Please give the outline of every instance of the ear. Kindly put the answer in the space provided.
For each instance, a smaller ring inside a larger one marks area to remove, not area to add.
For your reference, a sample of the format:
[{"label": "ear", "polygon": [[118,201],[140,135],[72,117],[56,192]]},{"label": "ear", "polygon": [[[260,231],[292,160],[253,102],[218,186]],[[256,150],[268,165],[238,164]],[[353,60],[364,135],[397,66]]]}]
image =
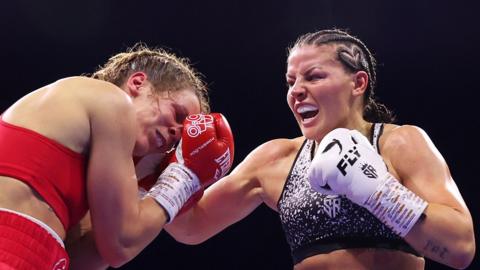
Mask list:
[{"label": "ear", "polygon": [[141,90],[142,90],[142,86],[144,86],[147,80],[147,76],[146,73],[142,72],[136,72],[132,74],[131,74],[128,79],[126,83],[127,88],[131,96],[134,97],[138,96]]},{"label": "ear", "polygon": [[367,89],[369,80],[368,75],[365,71],[357,71],[353,76],[354,83],[354,87],[352,91],[352,94],[355,96],[363,95],[366,90]]}]

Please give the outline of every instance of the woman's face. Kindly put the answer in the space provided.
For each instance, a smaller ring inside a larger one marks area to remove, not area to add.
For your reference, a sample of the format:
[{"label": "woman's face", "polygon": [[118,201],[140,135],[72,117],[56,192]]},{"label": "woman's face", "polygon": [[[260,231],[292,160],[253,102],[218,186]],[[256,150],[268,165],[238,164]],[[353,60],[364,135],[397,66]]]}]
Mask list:
[{"label": "woman's face", "polygon": [[306,45],[294,48],[291,52],[287,62],[286,80],[288,85],[287,102],[295,117],[303,134],[306,138],[320,141],[326,133],[335,128],[345,125],[351,110],[353,100],[352,91],[355,85],[354,81],[353,74],[347,73],[341,63],[337,60],[336,51],[336,46],[331,44],[317,46],[311,45]]},{"label": "woman's face", "polygon": [[149,153],[159,152],[164,153],[171,149],[181,138],[183,126],[183,122],[188,115],[201,112],[199,100],[192,89],[184,89],[173,92],[163,92],[159,94],[152,94],[151,88],[144,96],[136,99],[138,104],[137,109],[137,115],[138,131],[137,140],[134,151],[134,155],[138,156],[142,156]]}]

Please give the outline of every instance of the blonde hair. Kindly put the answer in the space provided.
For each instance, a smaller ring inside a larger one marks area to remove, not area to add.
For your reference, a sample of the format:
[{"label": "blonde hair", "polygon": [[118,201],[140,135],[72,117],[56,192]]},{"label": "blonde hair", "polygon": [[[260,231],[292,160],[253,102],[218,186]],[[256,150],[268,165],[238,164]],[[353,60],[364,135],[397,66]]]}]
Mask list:
[{"label": "blonde hair", "polygon": [[137,43],[125,52],[119,53],[111,57],[104,65],[99,67],[91,76],[93,78],[110,82],[120,87],[132,73],[141,71],[146,73],[149,81],[151,82],[157,92],[170,91],[172,92],[187,88],[193,88],[200,102],[202,112],[206,113],[210,112],[208,92],[206,85],[202,79],[202,75],[191,66],[187,58],[181,58],[161,48],[150,48],[142,43]]}]

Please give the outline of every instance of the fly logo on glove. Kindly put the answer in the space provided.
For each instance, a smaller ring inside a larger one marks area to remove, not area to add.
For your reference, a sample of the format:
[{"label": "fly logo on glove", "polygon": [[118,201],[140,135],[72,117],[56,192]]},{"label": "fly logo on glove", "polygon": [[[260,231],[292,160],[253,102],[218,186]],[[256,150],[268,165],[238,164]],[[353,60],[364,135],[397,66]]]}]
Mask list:
[{"label": "fly logo on glove", "polygon": [[[340,160],[337,165],[337,167],[344,177],[347,175],[347,167],[352,166],[361,158],[361,154],[358,150],[357,145],[358,143],[352,135],[351,139],[354,145],[351,149],[346,152]],[[376,169],[370,164],[366,163],[361,163],[361,169],[365,175],[369,178],[377,178],[378,176]],[[332,139],[332,140],[325,148],[322,152],[322,154],[332,149],[333,146],[338,146],[339,150],[339,155],[343,154],[342,153],[343,147],[340,141],[336,139]]]},{"label": "fly logo on glove", "polygon": [[361,157],[355,145],[353,148],[347,151],[347,152],[339,162],[337,165],[337,167],[344,176],[348,173],[347,172],[346,170],[349,165],[352,166],[357,162],[358,158],[360,158]]}]

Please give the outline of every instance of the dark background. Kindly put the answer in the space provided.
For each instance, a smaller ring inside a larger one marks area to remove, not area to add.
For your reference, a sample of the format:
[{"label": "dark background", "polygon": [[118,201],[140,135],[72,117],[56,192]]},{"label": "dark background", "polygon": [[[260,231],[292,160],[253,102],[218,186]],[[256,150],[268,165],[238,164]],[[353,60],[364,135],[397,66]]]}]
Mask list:
[{"label": "dark background", "polygon": [[[479,40],[479,13],[474,1],[349,1],[341,0],[319,1],[245,1],[154,1],[138,0],[129,2],[112,0],[54,1],[3,1],[0,8],[1,111],[28,92],[62,77],[90,73],[110,56],[141,40],[151,46],[165,47],[182,56],[189,57],[210,85],[213,110],[224,113],[232,126],[236,141],[236,164],[258,145],[273,138],[300,136],[299,131],[285,101],[286,89],[284,80],[286,49],[300,34],[332,27],[347,29],[364,41],[374,53],[379,63],[377,92],[381,100],[395,111],[400,124],[407,123],[417,125],[425,129],[449,164],[452,173],[474,218],[477,234],[479,229],[478,166],[480,160],[477,134],[479,125],[478,98],[480,79],[478,68],[480,59]],[[139,256],[121,269],[270,269],[280,270],[292,269],[289,249],[284,238],[278,216],[265,206],[261,206],[245,219],[199,246],[188,246],[176,243],[164,232]],[[427,269],[449,269],[432,262],[427,260]],[[480,269],[478,255],[469,269]]]}]

